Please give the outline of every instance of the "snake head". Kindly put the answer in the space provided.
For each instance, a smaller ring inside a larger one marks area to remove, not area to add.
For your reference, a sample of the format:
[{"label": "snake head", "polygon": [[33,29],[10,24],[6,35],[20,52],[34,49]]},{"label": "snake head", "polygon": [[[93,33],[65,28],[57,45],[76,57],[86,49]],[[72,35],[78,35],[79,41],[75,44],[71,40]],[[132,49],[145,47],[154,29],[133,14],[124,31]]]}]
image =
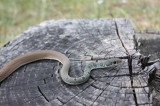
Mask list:
[{"label": "snake head", "polygon": [[115,64],[116,65],[122,62],[122,60],[118,58],[114,58],[112,59],[111,60],[112,64],[114,65]]}]

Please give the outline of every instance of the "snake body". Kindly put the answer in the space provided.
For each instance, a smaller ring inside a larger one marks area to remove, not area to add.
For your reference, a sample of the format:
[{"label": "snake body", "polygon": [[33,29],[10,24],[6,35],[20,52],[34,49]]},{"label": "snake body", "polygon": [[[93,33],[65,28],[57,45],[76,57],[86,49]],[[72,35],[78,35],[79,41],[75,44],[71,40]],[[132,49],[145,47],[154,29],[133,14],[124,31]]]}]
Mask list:
[{"label": "snake body", "polygon": [[70,65],[70,61],[68,57],[67,57],[63,54],[59,52],[55,51],[45,50],[41,50],[43,51],[38,51],[27,53],[23,55],[21,55],[12,60],[3,66],[1,70],[0,68],[0,82],[1,82],[17,69],[22,66],[28,63],[33,62],[38,60],[47,59],[53,59],[58,61],[62,63],[63,65],[60,71],[60,75],[63,81],[68,84],[72,85],[76,85],[81,84],[85,82],[89,79],[91,70],[95,69],[96,68],[105,68],[109,66],[113,66],[116,65],[121,62],[121,60],[117,58],[110,59],[99,62],[92,62],[86,65],[84,72],[82,76],[76,78],[72,77],[70,77],[68,73],[69,71]]}]

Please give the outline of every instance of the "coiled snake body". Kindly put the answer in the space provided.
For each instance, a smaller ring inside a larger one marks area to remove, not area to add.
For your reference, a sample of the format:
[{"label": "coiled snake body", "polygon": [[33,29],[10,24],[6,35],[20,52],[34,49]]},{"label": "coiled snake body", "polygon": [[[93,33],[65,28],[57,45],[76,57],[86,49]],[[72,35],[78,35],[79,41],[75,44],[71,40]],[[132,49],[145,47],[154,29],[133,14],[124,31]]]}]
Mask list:
[{"label": "coiled snake body", "polygon": [[63,65],[60,71],[60,75],[63,81],[68,84],[72,85],[76,85],[81,84],[85,82],[89,79],[91,70],[95,69],[96,68],[105,68],[109,66],[114,66],[121,62],[121,60],[117,58],[110,59],[99,62],[92,62],[86,65],[83,75],[77,78],[71,77],[68,74],[70,66],[70,61],[68,57],[67,57],[63,54],[59,52],[55,51],[45,50],[41,50],[43,51],[37,51],[29,53],[19,56],[11,61],[4,65],[2,69],[0,69],[0,82],[1,82],[13,72],[17,69],[23,65],[24,65],[31,62],[43,59],[53,59],[58,61],[62,63]]}]

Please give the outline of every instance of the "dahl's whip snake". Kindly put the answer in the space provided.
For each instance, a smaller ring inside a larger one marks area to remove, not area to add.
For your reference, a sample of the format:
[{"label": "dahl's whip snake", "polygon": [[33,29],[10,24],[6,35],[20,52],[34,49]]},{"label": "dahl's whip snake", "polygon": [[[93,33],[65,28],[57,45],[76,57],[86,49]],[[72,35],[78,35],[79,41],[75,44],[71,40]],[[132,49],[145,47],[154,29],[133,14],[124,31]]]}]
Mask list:
[{"label": "dahl's whip snake", "polygon": [[55,51],[45,50],[41,50],[43,51],[38,51],[27,53],[23,55],[17,57],[6,64],[4,65],[2,69],[0,69],[0,82],[1,82],[13,72],[20,67],[25,64],[39,60],[46,59],[53,59],[58,61],[62,63],[63,65],[60,71],[60,75],[63,81],[68,84],[72,85],[76,85],[81,84],[85,82],[89,79],[91,70],[95,69],[96,68],[105,68],[111,66],[115,66],[121,62],[121,60],[117,58],[108,59],[103,61],[91,62],[85,66],[84,72],[82,76],[76,78],[72,77],[70,77],[68,73],[69,71],[70,65],[70,61],[68,57],[67,57],[63,54],[59,52]]}]

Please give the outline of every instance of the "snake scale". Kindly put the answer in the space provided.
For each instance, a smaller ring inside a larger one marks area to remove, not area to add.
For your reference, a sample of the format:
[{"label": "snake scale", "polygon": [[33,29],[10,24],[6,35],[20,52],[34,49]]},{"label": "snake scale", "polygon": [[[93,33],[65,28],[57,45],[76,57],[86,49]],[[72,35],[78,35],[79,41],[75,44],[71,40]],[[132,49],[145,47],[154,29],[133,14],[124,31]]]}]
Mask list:
[{"label": "snake scale", "polygon": [[70,63],[70,61],[68,57],[67,57],[63,54],[59,52],[55,51],[45,50],[41,50],[43,51],[38,51],[27,53],[23,55],[21,55],[12,60],[3,66],[1,70],[0,68],[0,82],[1,82],[17,69],[22,66],[28,63],[33,62],[38,60],[47,59],[53,59],[58,61],[62,63],[63,65],[60,71],[60,75],[63,81],[68,84],[72,85],[76,85],[81,84],[85,82],[89,79],[91,70],[92,70],[96,68],[105,68],[111,66],[115,66],[121,62],[121,60],[117,58],[109,59],[101,61],[93,62],[88,63],[85,67],[83,75],[79,77],[70,77],[68,73],[69,73]]}]

